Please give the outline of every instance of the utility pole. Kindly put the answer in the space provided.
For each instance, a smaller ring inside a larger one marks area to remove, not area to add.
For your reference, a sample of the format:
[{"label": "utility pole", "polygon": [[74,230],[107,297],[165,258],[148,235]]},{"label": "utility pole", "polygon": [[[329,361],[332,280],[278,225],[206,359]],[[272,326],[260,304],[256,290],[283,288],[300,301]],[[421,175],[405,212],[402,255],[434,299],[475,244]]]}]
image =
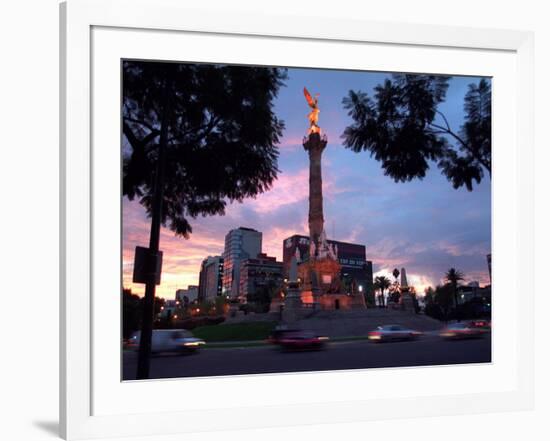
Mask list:
[{"label": "utility pole", "polygon": [[166,160],[166,149],[168,129],[169,99],[168,74],[164,84],[163,97],[163,101],[159,142],[154,187],[154,191],[151,214],[151,226],[149,246],[149,250],[147,258],[147,277],[145,293],[143,301],[142,321],[136,379],[149,379],[152,335],[154,316],[154,307],[157,277],[157,271],[159,256],[160,231],[162,214],[162,205],[164,194],[164,183]]}]

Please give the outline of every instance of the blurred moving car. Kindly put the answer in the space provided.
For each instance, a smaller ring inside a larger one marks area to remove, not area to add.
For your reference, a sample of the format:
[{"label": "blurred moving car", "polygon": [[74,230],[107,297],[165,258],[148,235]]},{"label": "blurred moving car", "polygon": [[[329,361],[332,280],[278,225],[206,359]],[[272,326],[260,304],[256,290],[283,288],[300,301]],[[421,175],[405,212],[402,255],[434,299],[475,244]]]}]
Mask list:
[{"label": "blurred moving car", "polygon": [[460,339],[477,338],[481,336],[484,332],[483,330],[477,327],[472,326],[470,323],[459,322],[457,323],[450,324],[441,331],[440,335],[442,338],[451,340],[453,339],[457,340]]},{"label": "blurred moving car", "polygon": [[321,349],[325,347],[325,345],[329,338],[325,336],[319,336],[310,331],[282,329],[280,330],[275,330],[269,338],[268,341],[279,346],[283,349],[293,349],[297,350],[304,349]]},{"label": "blurred moving car", "polygon": [[481,319],[476,319],[478,320],[471,321],[469,325],[469,326],[486,332],[490,330],[491,328],[491,323],[489,320]]},{"label": "blurred moving car", "polygon": [[286,335],[298,332],[300,332],[300,329],[289,328],[285,326],[278,326],[272,331],[267,340],[268,343],[277,345],[282,338]]},{"label": "blurred moving car", "polygon": [[[153,330],[152,337],[152,342],[151,353],[167,352],[192,353],[197,352],[201,346],[205,344],[203,340],[196,338],[187,330],[181,329],[164,329],[160,330]],[[138,350],[140,341],[140,331],[136,331],[131,337],[127,345],[128,349]]]},{"label": "blurred moving car", "polygon": [[422,333],[418,331],[410,329],[400,325],[385,325],[383,326],[379,326],[374,330],[368,333],[368,339],[375,342],[391,341],[404,340],[412,340],[416,339],[422,335]]}]

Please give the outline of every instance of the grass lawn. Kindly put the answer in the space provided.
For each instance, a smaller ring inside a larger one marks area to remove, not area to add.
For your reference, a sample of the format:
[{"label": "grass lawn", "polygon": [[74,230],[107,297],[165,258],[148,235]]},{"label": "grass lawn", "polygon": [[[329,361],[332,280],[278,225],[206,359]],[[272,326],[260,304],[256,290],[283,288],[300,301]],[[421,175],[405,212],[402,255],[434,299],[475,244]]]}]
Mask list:
[{"label": "grass lawn", "polygon": [[252,322],[242,323],[224,324],[204,326],[198,327],[192,330],[195,337],[200,338],[208,342],[236,341],[257,340],[261,340],[266,339],[277,324],[277,321],[263,321],[259,322]]}]

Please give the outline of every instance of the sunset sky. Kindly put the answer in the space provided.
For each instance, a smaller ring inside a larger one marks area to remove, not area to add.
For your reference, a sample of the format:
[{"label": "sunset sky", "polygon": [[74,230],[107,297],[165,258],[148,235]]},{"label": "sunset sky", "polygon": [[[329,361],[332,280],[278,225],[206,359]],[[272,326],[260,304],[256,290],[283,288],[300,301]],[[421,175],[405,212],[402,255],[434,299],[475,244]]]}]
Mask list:
[{"label": "sunset sky", "polygon": [[[366,245],[367,259],[373,262],[375,275],[391,273],[394,267],[406,267],[409,283],[422,293],[425,287],[440,283],[446,270],[453,266],[465,274],[467,281],[478,280],[482,285],[489,283],[486,255],[491,251],[491,184],[486,177],[471,193],[464,189],[455,190],[433,163],[425,179],[399,184],[383,174],[380,164],[367,153],[355,153],[341,146],[341,135],[351,120],[342,106],[342,99],[350,89],[372,93],[373,88],[389,75],[381,73],[301,69],[289,69],[286,84],[280,91],[275,103],[275,112],[286,125],[280,145],[279,176],[271,190],[251,199],[229,205],[224,216],[201,217],[189,220],[194,230],[189,240],[178,238],[167,229],[162,229],[160,246],[164,253],[162,283],[157,289],[157,296],[173,299],[176,290],[198,282],[200,263],[206,256],[222,254],[225,234],[231,229],[241,226],[255,228],[263,233],[263,252],[282,260],[283,239],[294,234],[307,234],[308,192],[308,157],[302,146],[302,139],[308,128],[307,116],[309,109],[301,91],[305,85],[311,93],[319,93],[320,126],[329,139],[322,162],[325,227],[328,238]],[[135,245],[148,245],[150,223],[139,203],[123,199],[123,284],[137,294],[143,294],[144,286],[131,283]],[[438,107],[447,117],[452,128],[457,132],[463,120],[463,99],[469,84],[480,80],[473,77],[455,77],[451,80],[446,102]]]}]

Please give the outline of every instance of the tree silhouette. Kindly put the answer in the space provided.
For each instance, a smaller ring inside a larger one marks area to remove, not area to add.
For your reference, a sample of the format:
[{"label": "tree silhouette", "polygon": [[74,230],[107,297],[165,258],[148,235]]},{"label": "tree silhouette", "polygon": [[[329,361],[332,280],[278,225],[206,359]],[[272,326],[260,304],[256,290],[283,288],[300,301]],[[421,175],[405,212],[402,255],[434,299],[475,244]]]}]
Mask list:
[{"label": "tree silhouette", "polygon": [[372,98],[364,92],[350,90],[348,96],[343,99],[343,104],[354,122],[345,129],[342,136],[346,147],[356,152],[369,151],[374,158],[382,163],[385,174],[398,182],[405,182],[416,178],[423,179],[434,161],[455,188],[465,186],[471,192],[474,182],[479,183],[486,172],[491,177],[491,84],[483,78],[477,84],[471,84],[464,100],[465,120],[457,134],[450,126],[446,117],[437,107],[445,100],[449,77],[433,75],[396,74],[376,87]]},{"label": "tree silhouette", "polygon": [[277,175],[278,144],[284,125],[273,112],[273,101],[286,78],[286,70],[274,68],[132,61],[124,61],[123,66],[123,131],[124,135],[123,162],[123,194],[131,200],[137,198],[151,216],[153,210],[154,186],[162,122],[165,117],[167,129],[165,171],[161,223],[179,235],[186,237],[193,231],[188,219],[203,215],[223,214],[228,202],[255,196],[269,188]]},{"label": "tree silhouette", "polygon": [[[140,329],[142,317],[142,311],[144,300],[137,295],[132,293],[131,289],[127,288],[123,288],[122,293],[122,330],[123,338],[128,339],[132,334],[132,333]],[[155,297],[154,302],[154,315],[156,316],[161,312],[161,308],[164,306],[165,302],[164,298]]]},{"label": "tree silhouette", "polygon": [[247,299],[248,303],[254,305],[257,312],[265,313],[269,311],[269,306],[270,308],[272,298],[276,296],[279,292],[280,284],[275,278],[267,278],[264,282],[258,285],[253,292],[247,295]]},{"label": "tree silhouette", "polygon": [[424,290],[424,301],[426,305],[432,304],[435,300],[435,293],[434,289],[430,286]]},{"label": "tree silhouette", "polygon": [[131,289],[124,288],[122,291],[122,329],[123,339],[129,339],[133,332],[137,331],[140,326],[141,315],[140,300],[139,296],[132,294]]},{"label": "tree silhouette", "polygon": [[454,298],[455,307],[458,308],[458,282],[464,280],[464,274],[458,270],[454,268],[450,268],[445,275],[445,280],[451,285]]},{"label": "tree silhouette", "polygon": [[132,200],[136,197],[152,219],[147,261],[147,279],[144,300],[137,379],[148,378],[156,280],[161,225],[168,227],[178,235],[186,237],[193,231],[188,219],[203,215],[223,214],[227,203],[255,196],[269,188],[277,175],[278,144],[284,125],[273,113],[273,101],[286,76],[286,71],[276,68],[230,66],[158,62],[123,61],[123,93],[122,112],[123,142],[123,194]]},{"label": "tree silhouette", "polygon": [[385,301],[384,296],[385,290],[389,288],[391,286],[391,282],[387,277],[383,276],[377,276],[374,281],[374,288],[380,290],[380,298],[381,302],[380,302],[382,307],[385,307]]},{"label": "tree silhouette", "polygon": [[446,323],[448,320],[449,314],[449,310],[453,302],[453,289],[452,284],[448,283],[442,286],[438,285],[435,290],[435,302],[439,307],[443,313],[444,319]]}]

